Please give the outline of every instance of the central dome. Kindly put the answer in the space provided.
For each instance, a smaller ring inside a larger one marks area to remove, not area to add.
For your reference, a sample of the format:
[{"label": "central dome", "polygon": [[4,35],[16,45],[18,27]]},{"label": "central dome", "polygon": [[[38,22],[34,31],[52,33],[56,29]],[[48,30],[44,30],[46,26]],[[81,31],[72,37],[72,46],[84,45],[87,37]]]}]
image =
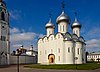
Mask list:
[{"label": "central dome", "polygon": [[64,11],[61,12],[63,13],[59,16],[58,17],[56,20],[56,23],[59,24],[59,22],[64,21],[68,22],[69,23],[70,23],[70,19],[69,16],[64,13]]}]

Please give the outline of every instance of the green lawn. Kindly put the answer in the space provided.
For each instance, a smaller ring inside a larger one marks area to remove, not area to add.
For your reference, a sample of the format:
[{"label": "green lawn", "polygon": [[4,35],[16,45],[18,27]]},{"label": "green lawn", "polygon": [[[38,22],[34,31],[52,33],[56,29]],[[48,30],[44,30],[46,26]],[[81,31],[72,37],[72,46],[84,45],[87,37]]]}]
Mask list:
[{"label": "green lawn", "polygon": [[57,69],[70,70],[77,70],[75,69],[80,70],[92,70],[100,68],[100,64],[94,63],[88,63],[86,64],[82,64],[74,65],[70,64],[60,65],[61,64],[57,65],[59,64],[53,65],[41,65],[37,64],[33,65],[35,64],[31,65],[25,65],[25,67],[33,68],[44,69]]}]

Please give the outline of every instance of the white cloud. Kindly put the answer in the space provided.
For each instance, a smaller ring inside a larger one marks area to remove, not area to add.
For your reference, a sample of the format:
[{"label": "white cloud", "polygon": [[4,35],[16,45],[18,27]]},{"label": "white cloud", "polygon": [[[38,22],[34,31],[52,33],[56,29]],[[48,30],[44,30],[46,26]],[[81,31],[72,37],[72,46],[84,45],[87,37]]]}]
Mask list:
[{"label": "white cloud", "polygon": [[[29,49],[31,44],[32,45],[33,45],[36,50],[36,45],[38,38],[43,36],[43,34],[39,34],[32,32],[25,32],[25,30],[23,29],[19,29],[15,27],[13,28],[11,28],[10,31],[10,40],[11,44],[10,42],[11,49],[11,53],[14,49],[15,50],[21,46],[22,45],[25,47],[23,48]],[[24,31],[23,32],[23,30],[24,30]]]},{"label": "white cloud", "polygon": [[21,44],[13,44],[12,46],[13,48],[17,48],[21,46]]},{"label": "white cloud", "polygon": [[87,48],[95,48],[93,49],[98,48],[100,49],[100,39],[90,39],[92,40],[89,40],[85,43],[87,44]]},{"label": "white cloud", "polygon": [[36,37],[36,33],[31,32],[27,32],[25,33],[21,33],[13,34],[10,36],[10,40],[13,41],[23,41],[28,40],[26,41],[32,40]]},{"label": "white cloud", "polygon": [[13,33],[19,33],[21,31],[19,29],[14,27],[15,28],[11,28],[10,31],[11,35]]},{"label": "white cloud", "polygon": [[17,20],[21,18],[21,11],[19,10],[12,10],[9,12],[11,19]]}]

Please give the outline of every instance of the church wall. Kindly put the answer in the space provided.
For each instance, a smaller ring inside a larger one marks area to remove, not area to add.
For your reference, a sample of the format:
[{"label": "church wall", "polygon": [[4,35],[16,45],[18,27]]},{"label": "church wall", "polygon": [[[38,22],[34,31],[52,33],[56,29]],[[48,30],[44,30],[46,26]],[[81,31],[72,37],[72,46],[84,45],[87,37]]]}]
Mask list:
[{"label": "church wall", "polygon": [[65,56],[64,54],[65,58],[64,56],[65,60],[65,64],[74,64],[74,51],[73,44],[74,46],[73,41],[65,41]]},{"label": "church wall", "polygon": [[75,63],[78,64],[82,64],[82,43],[80,42],[76,42],[75,47],[75,57],[79,58],[75,60]]},{"label": "church wall", "polygon": [[83,55],[82,53],[83,57],[83,63],[86,63],[86,51],[85,53],[86,49],[86,44],[83,43]]},{"label": "church wall", "polygon": [[42,52],[42,58],[43,56],[42,63],[45,64],[46,63],[47,65],[48,61],[48,54],[49,44],[48,40],[46,41],[44,40]]},{"label": "church wall", "polygon": [[41,63],[42,61],[41,62],[42,58],[42,47],[43,43],[42,45],[42,39],[39,39],[38,43],[37,47],[38,45],[38,63]]},{"label": "church wall", "polygon": [[[63,38],[59,38],[58,40],[57,38],[55,44],[56,42],[56,48],[55,53],[56,51],[56,57],[55,55],[56,59],[55,61],[57,61],[54,63],[59,64],[63,64],[64,55],[63,57],[64,53],[63,55],[64,47],[64,45]],[[59,50],[60,50],[60,51],[59,52]]]}]

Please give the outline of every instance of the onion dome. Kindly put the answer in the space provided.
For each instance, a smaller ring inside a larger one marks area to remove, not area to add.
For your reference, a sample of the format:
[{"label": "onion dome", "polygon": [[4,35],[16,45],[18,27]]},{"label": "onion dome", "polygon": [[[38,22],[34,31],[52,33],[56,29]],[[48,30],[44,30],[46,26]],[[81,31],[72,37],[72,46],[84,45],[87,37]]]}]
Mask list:
[{"label": "onion dome", "polygon": [[63,13],[59,16],[58,17],[56,20],[56,23],[59,24],[59,22],[64,21],[68,22],[69,23],[70,23],[70,19],[69,16],[64,13],[64,11],[61,12]]},{"label": "onion dome", "polygon": [[81,28],[81,25],[78,21],[76,17],[75,20],[72,25],[72,28],[77,27]]},{"label": "onion dome", "polygon": [[77,12],[75,12],[75,20],[72,25],[73,26],[71,26],[73,30],[74,27],[78,27],[81,28],[81,25],[78,21],[77,16]]},{"label": "onion dome", "polygon": [[2,0],[0,0],[0,6],[4,6],[5,8],[6,4],[3,0]]},{"label": "onion dome", "polygon": [[47,23],[45,27],[48,28],[55,28],[54,24],[51,22],[51,18],[48,23]]}]

